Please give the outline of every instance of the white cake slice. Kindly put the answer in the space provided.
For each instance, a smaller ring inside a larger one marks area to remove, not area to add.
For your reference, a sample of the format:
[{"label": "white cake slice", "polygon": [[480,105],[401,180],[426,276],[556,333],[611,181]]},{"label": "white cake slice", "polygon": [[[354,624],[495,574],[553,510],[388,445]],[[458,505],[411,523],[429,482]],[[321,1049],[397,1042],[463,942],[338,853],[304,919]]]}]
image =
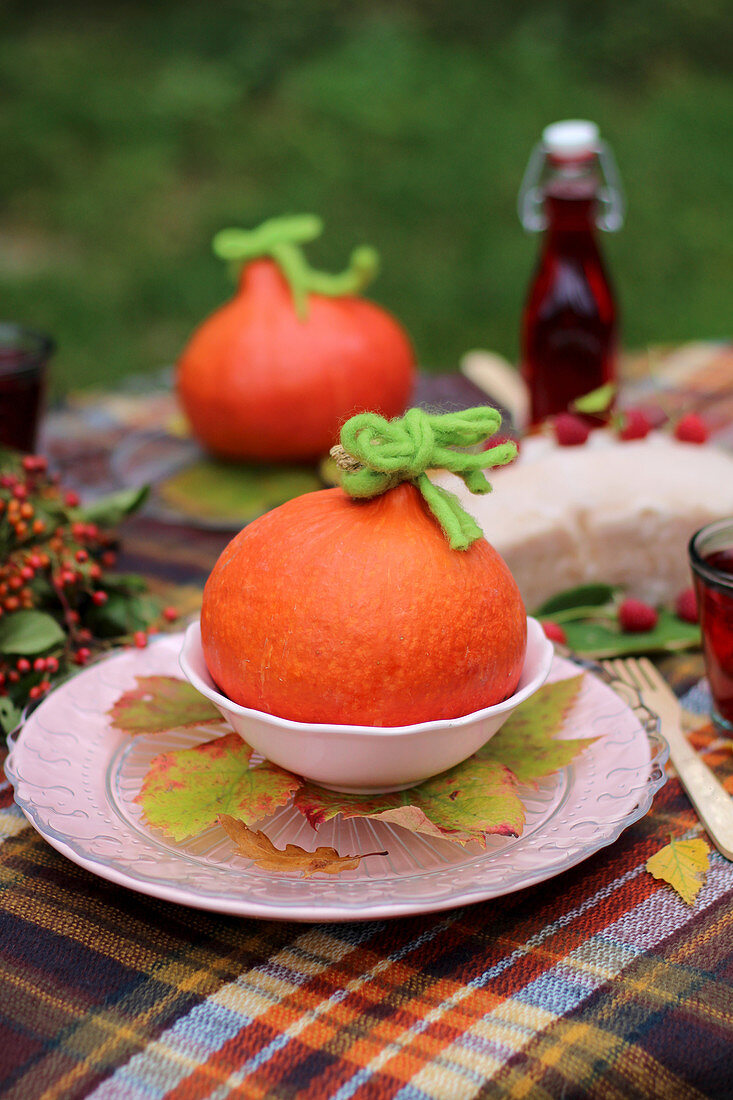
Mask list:
[{"label": "white cake slice", "polygon": [[459,479],[450,474],[438,473],[432,479],[457,494],[466,510],[475,516],[489,542],[501,553],[514,574],[530,611],[553,594],[581,583],[600,581],[622,586],[629,594],[656,604],[669,603],[691,583],[686,544],[696,529],[713,520],[733,515],[733,455],[713,446],[681,443],[662,433],[653,433],[642,441],[622,442],[608,432],[594,432],[585,446],[559,447],[546,437],[534,437],[523,441],[519,459],[510,466],[486,471],[494,491],[486,496],[471,495]]}]

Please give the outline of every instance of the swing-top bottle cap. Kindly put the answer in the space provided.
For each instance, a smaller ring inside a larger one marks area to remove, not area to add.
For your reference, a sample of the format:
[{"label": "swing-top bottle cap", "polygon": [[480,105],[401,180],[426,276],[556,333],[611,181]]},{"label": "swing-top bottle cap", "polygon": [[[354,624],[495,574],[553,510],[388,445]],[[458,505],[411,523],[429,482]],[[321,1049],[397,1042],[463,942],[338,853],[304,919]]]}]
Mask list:
[{"label": "swing-top bottle cap", "polygon": [[595,123],[585,120],[564,120],[549,125],[542,131],[542,143],[546,152],[553,156],[561,158],[578,158],[590,155],[598,151],[600,138],[599,128]]}]

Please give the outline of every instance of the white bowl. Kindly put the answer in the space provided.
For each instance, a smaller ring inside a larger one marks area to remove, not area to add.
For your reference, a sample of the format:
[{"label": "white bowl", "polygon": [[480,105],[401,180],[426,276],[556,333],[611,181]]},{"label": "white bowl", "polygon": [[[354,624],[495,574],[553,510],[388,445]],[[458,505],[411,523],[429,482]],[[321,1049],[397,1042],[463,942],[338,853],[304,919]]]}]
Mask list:
[{"label": "white bowl", "polygon": [[371,794],[406,789],[461,762],[473,754],[493,736],[516,707],[537,691],[547,678],[553,658],[553,647],[536,620],[528,617],[528,640],[524,666],[516,693],[500,703],[454,719],[440,719],[407,726],[383,727],[308,723],[290,720],[236,704],[218,690],[205,664],[198,621],[187,628],[179,660],[183,672],[192,685],[215,705],[222,716],[247,743],[268,760],[323,787],[346,793]]}]

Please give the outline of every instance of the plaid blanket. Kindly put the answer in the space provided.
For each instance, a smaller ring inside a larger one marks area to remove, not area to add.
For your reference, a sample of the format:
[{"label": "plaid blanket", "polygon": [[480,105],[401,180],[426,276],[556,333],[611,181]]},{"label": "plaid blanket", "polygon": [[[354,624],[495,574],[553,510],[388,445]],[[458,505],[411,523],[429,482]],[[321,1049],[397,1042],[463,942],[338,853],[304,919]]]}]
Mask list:
[{"label": "plaid blanket", "polygon": [[[308,925],[240,919],[157,901],[102,880],[60,856],[28,825],[0,773],[0,1095],[6,1100],[217,1100],[263,1097],[278,1100],[467,1100],[471,1098],[728,1098],[731,1094],[730,1052],[733,1035],[733,865],[714,852],[705,885],[692,907],[645,870],[646,860],[672,838],[703,835],[695,814],[675,778],[659,791],[649,814],[584,863],[541,885],[470,907],[393,921]],[[229,536],[215,531],[185,531],[142,516],[130,530],[125,565],[191,588],[177,590],[184,604],[197,600],[201,577]],[[733,752],[704,718],[708,704],[699,655],[669,659],[664,669],[685,704],[692,741],[733,792]]]},{"label": "plaid blanket", "polygon": [[[700,834],[696,818],[676,779],[659,791],[651,813],[624,833],[614,845],[552,881],[497,900],[433,915],[350,925],[300,925],[229,918],[149,899],[99,879],[61,857],[27,825],[4,784],[0,814],[0,1094],[7,1100],[154,1100],[239,1097],[429,1100],[488,1097],[729,1097],[730,1045],[733,1029],[733,865],[714,853],[705,885],[692,908],[645,871],[645,860],[670,839]],[[694,738],[733,788],[733,764],[729,748],[704,724]]]}]

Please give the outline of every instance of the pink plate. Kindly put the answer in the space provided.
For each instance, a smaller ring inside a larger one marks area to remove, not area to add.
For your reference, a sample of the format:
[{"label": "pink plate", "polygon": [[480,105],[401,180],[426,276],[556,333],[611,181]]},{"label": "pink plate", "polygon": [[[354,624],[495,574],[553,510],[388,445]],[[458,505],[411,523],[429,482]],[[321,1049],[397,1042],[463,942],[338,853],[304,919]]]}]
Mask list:
[{"label": "pink plate", "polygon": [[[281,810],[263,826],[278,847],[290,841],[309,849],[330,844],[344,854],[387,850],[389,855],[365,859],[356,870],[336,876],[302,877],[264,872],[236,853],[219,825],[187,842],[176,844],[148,825],[134,800],[151,759],[160,752],[201,742],[202,730],[194,728],[132,738],[112,729],[106,711],[140,674],[180,676],[178,661],[182,635],[162,637],[144,650],[123,650],[91,666],[52,692],[29,716],[5,766],[19,805],[36,829],[65,857],[103,878],[151,896],[217,912],[274,919],[305,921],[344,921],[374,919],[437,911],[506,894],[555,876],[609,843],[648,811],[655,791],[663,784],[666,746],[650,713],[623,700],[596,672],[586,672],[579,697],[562,730],[561,737],[597,736],[598,740],[568,767],[522,793],[528,814],[525,830],[519,839],[490,837],[485,850],[417,836],[386,823],[335,819],[315,832],[291,805]],[[550,681],[578,674],[578,665],[555,656]]]}]

